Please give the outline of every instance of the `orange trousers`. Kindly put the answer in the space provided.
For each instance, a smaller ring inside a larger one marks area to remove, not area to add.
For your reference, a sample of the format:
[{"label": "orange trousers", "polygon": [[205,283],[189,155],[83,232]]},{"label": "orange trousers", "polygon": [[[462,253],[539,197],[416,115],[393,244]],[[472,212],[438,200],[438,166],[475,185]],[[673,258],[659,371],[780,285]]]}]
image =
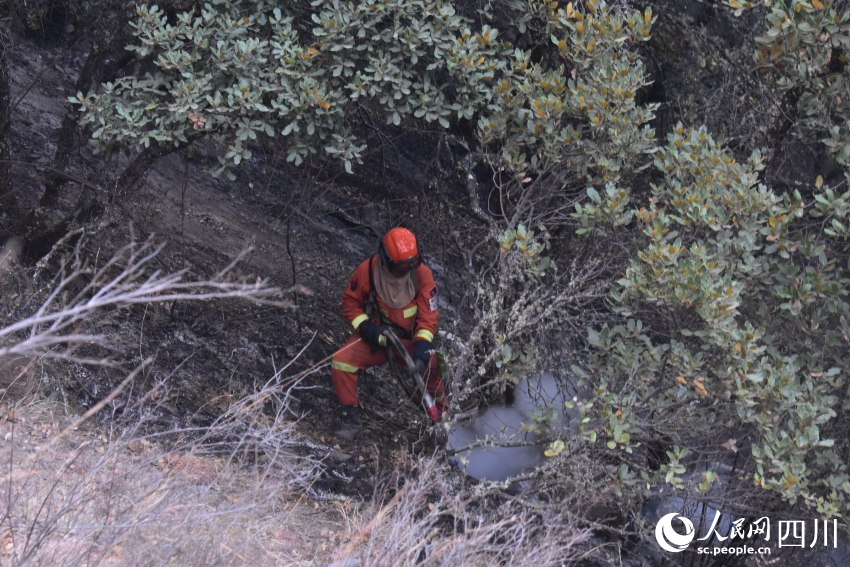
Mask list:
[{"label": "orange trousers", "polygon": [[[388,361],[388,353],[386,348],[373,348],[356,333],[349,337],[344,346],[333,355],[332,360],[331,380],[340,404],[344,406],[358,406],[357,384],[359,371],[384,364]],[[432,355],[423,376],[428,393],[433,397],[438,408],[443,413],[447,408],[444,385],[441,379],[436,355]],[[402,342],[412,356],[413,341],[402,339]]]}]

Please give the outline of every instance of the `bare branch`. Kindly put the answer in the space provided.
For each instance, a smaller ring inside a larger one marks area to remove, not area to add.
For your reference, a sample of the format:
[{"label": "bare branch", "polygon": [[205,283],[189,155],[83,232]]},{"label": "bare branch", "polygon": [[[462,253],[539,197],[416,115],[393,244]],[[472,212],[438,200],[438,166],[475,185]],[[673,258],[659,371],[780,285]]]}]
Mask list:
[{"label": "bare branch", "polygon": [[[281,290],[260,279],[253,283],[246,283],[229,279],[236,265],[251,249],[246,249],[212,278],[185,282],[186,270],[163,274],[160,270],[151,270],[151,264],[164,248],[164,244],[155,245],[149,240],[143,244],[131,243],[119,250],[101,267],[95,269],[82,260],[81,241],[77,243],[72,259],[63,259],[53,288],[33,314],[0,329],[0,357],[8,355],[38,355],[76,359],[67,352],[56,352],[57,347],[68,349],[74,346],[106,343],[104,335],[80,331],[81,324],[99,312],[122,305],[151,304],[178,301],[201,301],[217,299],[243,299],[258,303],[287,307],[291,306],[291,302],[280,299]],[[74,294],[62,305],[57,305],[59,299]],[[13,338],[23,332],[29,336],[25,339]]]}]

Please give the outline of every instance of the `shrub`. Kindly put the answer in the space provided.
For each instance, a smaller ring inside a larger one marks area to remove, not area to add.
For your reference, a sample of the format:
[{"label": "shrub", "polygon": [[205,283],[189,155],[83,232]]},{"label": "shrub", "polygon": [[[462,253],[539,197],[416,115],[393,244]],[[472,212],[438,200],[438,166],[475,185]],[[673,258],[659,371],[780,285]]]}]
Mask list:
[{"label": "shrub", "polygon": [[643,234],[641,246],[611,296],[623,323],[590,331],[589,342],[596,348],[584,376],[593,377],[598,422],[612,450],[630,449],[663,433],[683,445],[710,438],[719,426],[739,439],[752,435],[753,479],[757,487],[773,490],[791,502],[802,502],[823,515],[838,515],[846,511],[850,489],[846,468],[847,422],[838,416],[846,412],[847,328],[846,276],[826,243],[829,228],[813,219],[823,215],[816,207],[805,210],[800,194],[779,195],[758,181],[763,160],[757,151],[745,162],[738,162],[703,129],[686,129],[680,123],[656,154],[655,165],[661,177],[643,206],[633,211]]}]

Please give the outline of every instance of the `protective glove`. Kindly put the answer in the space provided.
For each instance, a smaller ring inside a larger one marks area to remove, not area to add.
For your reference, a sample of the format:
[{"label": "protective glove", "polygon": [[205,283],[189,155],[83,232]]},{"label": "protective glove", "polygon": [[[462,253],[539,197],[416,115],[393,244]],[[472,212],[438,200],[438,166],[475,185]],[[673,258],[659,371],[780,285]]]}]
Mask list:
[{"label": "protective glove", "polygon": [[421,375],[427,367],[430,361],[432,346],[430,342],[425,340],[418,340],[413,343],[413,358],[417,372]]},{"label": "protective glove", "polygon": [[387,343],[384,334],[384,332],[390,328],[386,326],[376,325],[369,321],[364,321],[358,328],[360,335],[367,343],[376,348],[379,347],[385,347]]}]

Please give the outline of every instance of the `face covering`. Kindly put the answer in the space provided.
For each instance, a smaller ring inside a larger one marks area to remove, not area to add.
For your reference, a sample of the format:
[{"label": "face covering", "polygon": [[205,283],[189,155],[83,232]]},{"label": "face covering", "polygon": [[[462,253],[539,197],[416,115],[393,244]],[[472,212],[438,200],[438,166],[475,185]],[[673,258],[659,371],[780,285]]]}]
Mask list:
[{"label": "face covering", "polygon": [[402,275],[395,275],[384,265],[383,261],[379,259],[374,275],[375,279],[375,288],[378,295],[387,306],[393,309],[399,309],[407,306],[415,297],[416,291],[410,270]]}]

